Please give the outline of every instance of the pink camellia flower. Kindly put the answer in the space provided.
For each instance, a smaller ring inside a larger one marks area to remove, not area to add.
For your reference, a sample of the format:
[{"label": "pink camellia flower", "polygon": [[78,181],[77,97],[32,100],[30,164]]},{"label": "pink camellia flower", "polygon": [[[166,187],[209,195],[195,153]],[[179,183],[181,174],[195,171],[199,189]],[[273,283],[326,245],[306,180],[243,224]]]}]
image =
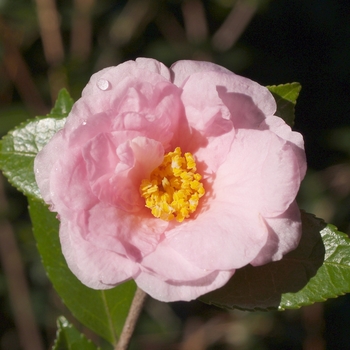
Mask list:
[{"label": "pink camellia flower", "polygon": [[35,174],[43,199],[60,215],[60,237],[63,253],[71,270],[87,286],[97,289],[111,288],[133,278],[138,286],[153,297],[163,301],[191,300],[224,285],[238,269],[248,264],[259,265],[281,259],[283,255],[296,247],[301,235],[300,215],[295,198],[306,169],[302,135],[290,130],[283,120],[275,116],[276,103],[269,91],[255,82],[237,75],[220,66],[208,62],[180,61],[168,68],[156,60],[141,58],[104,69],[93,75],[69,115],[65,125],[38,154],[35,160]]}]

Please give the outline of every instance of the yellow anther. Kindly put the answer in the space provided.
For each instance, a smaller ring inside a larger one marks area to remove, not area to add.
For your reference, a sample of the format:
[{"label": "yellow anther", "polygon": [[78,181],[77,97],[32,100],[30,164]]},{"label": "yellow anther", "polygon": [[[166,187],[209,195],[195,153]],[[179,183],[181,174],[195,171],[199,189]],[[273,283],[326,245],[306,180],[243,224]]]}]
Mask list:
[{"label": "yellow anther", "polygon": [[205,193],[203,185],[200,181],[203,177],[196,172],[196,163],[192,153],[186,153],[182,156],[181,148],[177,147],[174,151],[167,153],[164,157],[163,163],[151,172],[149,179],[142,180],[140,186],[140,191],[141,195],[145,200],[145,206],[150,209],[152,214],[156,217],[164,220],[169,221],[175,218],[178,222],[182,222],[185,218],[189,218],[192,213],[196,210],[200,199]]}]

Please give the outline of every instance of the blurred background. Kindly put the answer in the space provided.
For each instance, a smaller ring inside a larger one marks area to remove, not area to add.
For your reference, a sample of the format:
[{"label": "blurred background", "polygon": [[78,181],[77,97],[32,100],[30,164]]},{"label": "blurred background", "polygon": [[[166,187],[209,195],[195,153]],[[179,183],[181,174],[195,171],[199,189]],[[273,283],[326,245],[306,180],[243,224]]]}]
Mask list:
[{"label": "blurred background", "polygon": [[[66,87],[76,100],[92,73],[102,68],[141,56],[151,57],[170,65],[181,58],[212,61],[267,86],[297,81],[303,86],[296,108],[295,130],[304,134],[309,170],[300,192],[299,201],[301,208],[337,225],[342,232],[350,233],[350,2],[346,0],[182,0],[55,0],[0,0],[0,137],[23,120],[48,113],[61,87]],[[149,300],[139,323],[131,348],[136,349],[202,350],[209,349],[264,350],[270,349],[337,350],[350,349],[350,296],[343,296],[323,303],[284,312],[261,312],[225,311],[198,302],[166,304]],[[0,197],[0,350],[38,350],[51,348],[55,336],[57,315],[64,315],[98,344],[104,345],[102,341],[74,321],[56,294],[46,276],[37,252],[28,216],[26,199],[1,177]]]}]

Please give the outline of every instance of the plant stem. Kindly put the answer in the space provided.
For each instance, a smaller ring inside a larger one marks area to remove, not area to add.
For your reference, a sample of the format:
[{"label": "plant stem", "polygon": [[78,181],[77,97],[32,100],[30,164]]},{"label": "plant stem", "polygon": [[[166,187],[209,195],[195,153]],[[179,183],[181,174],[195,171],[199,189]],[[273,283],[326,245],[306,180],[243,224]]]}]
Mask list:
[{"label": "plant stem", "polygon": [[143,290],[137,288],[126,320],[118,342],[114,350],[127,350],[129,344],[136,325],[138,319],[141,313],[144,303],[146,299],[147,295]]}]

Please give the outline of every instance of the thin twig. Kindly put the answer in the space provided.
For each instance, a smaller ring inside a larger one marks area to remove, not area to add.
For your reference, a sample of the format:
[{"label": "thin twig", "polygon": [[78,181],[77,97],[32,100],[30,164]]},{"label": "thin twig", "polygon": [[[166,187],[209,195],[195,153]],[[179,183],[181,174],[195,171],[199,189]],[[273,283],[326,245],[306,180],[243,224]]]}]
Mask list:
[{"label": "thin twig", "polygon": [[87,61],[90,55],[92,47],[92,27],[91,18],[95,0],[74,0],[73,19],[72,23],[71,38],[71,51],[72,55],[82,61]]},{"label": "thin twig", "polygon": [[60,24],[59,15],[56,8],[56,4],[54,0],[35,0],[36,4],[41,37],[42,39],[45,57],[49,65],[54,66],[60,65],[64,58],[64,52],[63,43],[60,31]]},{"label": "thin twig", "polygon": [[208,35],[208,27],[206,18],[205,13],[204,4],[199,0],[187,0],[182,3],[182,11],[186,33],[188,41],[192,43],[201,43],[205,41]]},{"label": "thin twig", "polygon": [[18,43],[12,29],[1,16],[0,19],[0,42],[2,43],[3,55],[3,65],[9,78],[13,83],[24,102],[26,106],[36,113],[41,114],[47,113],[48,109],[45,104],[33,80],[31,72],[20,51]]},{"label": "thin twig", "polygon": [[118,343],[115,348],[115,350],[126,350],[128,347],[138,319],[141,313],[144,303],[146,299],[147,295],[143,290],[137,288],[135,295],[130,308],[128,316],[126,320]]},{"label": "thin twig", "polygon": [[110,32],[110,38],[112,43],[115,47],[119,47],[128,43],[135,36],[143,34],[143,30],[149,22],[153,19],[155,14],[153,7],[153,2],[150,0],[129,0],[126,4],[121,12],[116,19],[111,27]]},{"label": "thin twig", "polygon": [[230,49],[234,45],[250,22],[255,14],[258,8],[259,0],[252,1],[242,0],[238,0],[233,7],[231,11],[224,22],[217,31],[212,38],[212,44],[215,49],[219,51],[224,52]]},{"label": "thin twig", "polygon": [[45,58],[49,66],[48,73],[48,77],[52,102],[54,102],[60,89],[67,86],[67,80],[64,69],[62,67],[63,61],[65,56],[63,42],[60,30],[60,16],[57,10],[55,0],[35,0],[40,31],[44,52]]}]

